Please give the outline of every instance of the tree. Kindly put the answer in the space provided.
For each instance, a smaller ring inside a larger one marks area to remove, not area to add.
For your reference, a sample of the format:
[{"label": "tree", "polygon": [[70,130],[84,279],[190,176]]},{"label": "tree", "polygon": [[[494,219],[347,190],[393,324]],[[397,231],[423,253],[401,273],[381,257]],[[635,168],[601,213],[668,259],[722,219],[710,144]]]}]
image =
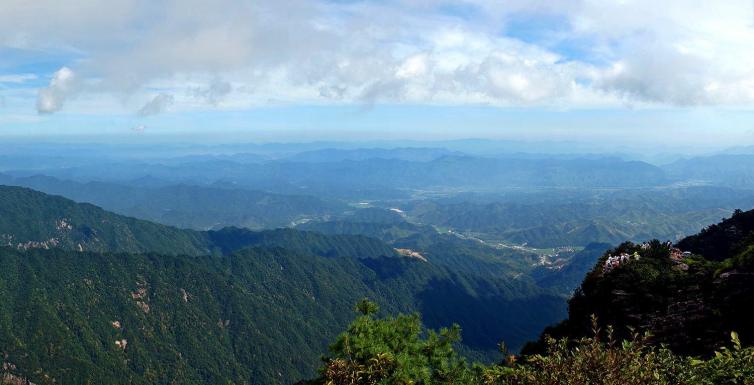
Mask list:
[{"label": "tree", "polygon": [[352,384],[356,385],[441,384],[472,384],[471,370],[453,349],[453,344],[460,342],[460,328],[456,325],[436,331],[424,329],[417,314],[377,319],[373,317],[379,306],[367,300],[363,300],[355,307],[360,314],[330,348],[330,356],[324,359],[324,365],[320,370],[320,378],[314,381],[315,384],[339,385]]}]

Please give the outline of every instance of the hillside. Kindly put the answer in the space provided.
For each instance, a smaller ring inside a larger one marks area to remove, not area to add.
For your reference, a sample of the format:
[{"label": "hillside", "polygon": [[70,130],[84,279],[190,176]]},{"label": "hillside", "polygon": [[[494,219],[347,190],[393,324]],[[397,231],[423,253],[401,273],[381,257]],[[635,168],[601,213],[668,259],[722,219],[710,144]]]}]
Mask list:
[{"label": "hillside", "polygon": [[[110,213],[93,206],[17,187],[0,187],[2,230],[11,247],[0,248],[0,294],[5,299],[0,306],[0,345],[15,373],[38,384],[99,382],[104,384],[133,383],[226,383],[279,384],[313,375],[318,356],[324,352],[328,341],[349,321],[351,304],[365,296],[381,303],[386,312],[422,312],[429,328],[458,322],[466,332],[461,349],[472,357],[486,361],[494,359],[497,341],[503,340],[516,349],[545,326],[563,317],[565,308],[562,296],[538,287],[530,277],[516,272],[523,262],[508,254],[451,236],[404,239],[428,254],[428,261],[400,256],[385,242],[359,234],[326,234],[290,229],[257,232],[235,228],[204,232],[177,229]],[[390,222],[383,212],[364,212],[369,219]]]},{"label": "hillside", "polygon": [[91,204],[77,203],[61,197],[49,195],[21,187],[0,186],[0,240],[3,245],[20,249],[57,248],[82,251],[143,253],[148,252],[173,255],[206,255],[216,253],[227,254],[242,248],[255,246],[274,247],[284,247],[297,252],[329,256],[373,257],[394,255],[393,249],[384,243],[372,238],[355,235],[325,235],[319,233],[286,229],[268,230],[256,232],[245,229],[231,228],[204,232],[180,229],[111,213]]},{"label": "hillside", "polygon": [[139,182],[125,183],[113,183],[98,181],[84,183],[37,175],[26,177],[11,177],[0,174],[0,183],[31,188],[45,193],[63,196],[78,202],[90,203],[117,213],[168,225],[199,230],[216,229],[228,226],[235,226],[256,229],[283,227],[295,222],[338,213],[345,209],[342,204],[304,195],[292,195],[276,194],[254,190],[175,184],[153,186]]},{"label": "hillside", "polygon": [[678,240],[687,235],[696,233],[709,224],[731,214],[735,207],[754,207],[754,200],[750,191],[716,187],[686,187],[682,188],[625,190],[617,191],[583,191],[573,194],[558,191],[527,194],[522,197],[512,197],[507,201],[477,202],[470,199],[437,201],[419,201],[411,204],[405,209],[408,216],[416,222],[428,224],[476,234],[484,239],[499,240],[538,247],[553,247],[569,245],[583,246],[593,242],[616,244],[628,240],[641,242],[653,238]]},{"label": "hillside", "polygon": [[545,267],[547,266],[539,267],[531,273],[539,287],[552,288],[569,293],[579,286],[586,274],[593,269],[596,262],[611,246],[604,243],[590,243],[582,250],[576,253],[567,264],[563,266]]},{"label": "hillside", "polygon": [[59,247],[72,250],[128,252],[149,252],[196,255],[210,253],[209,248],[201,233],[177,229],[111,213],[90,204],[80,204],[61,197],[47,195],[30,189],[18,187],[0,186],[0,242],[4,245],[20,248],[44,248]]},{"label": "hillside", "polygon": [[362,235],[379,239],[398,249],[414,251],[429,259],[432,263],[448,267],[456,270],[491,276],[512,276],[530,271],[538,256],[530,252],[505,248],[497,248],[472,239],[465,239],[455,235],[440,233],[431,226],[413,224],[394,211],[376,208],[358,209],[357,211],[334,220],[321,222],[314,221],[298,226],[297,229],[307,229],[327,234],[342,235]]},{"label": "hillside", "polygon": [[377,238],[389,243],[393,242],[399,239],[419,233],[436,233],[435,229],[428,226],[421,226],[408,222],[399,214],[393,211],[379,208],[366,208],[356,210],[347,214],[324,221],[312,221],[296,226],[299,229],[311,230],[329,234],[359,234]]},{"label": "hillside", "polygon": [[18,373],[41,385],[65,379],[66,383],[86,383],[93,380],[105,384],[166,384],[177,381],[186,384],[224,384],[228,382],[275,385],[312,375],[317,359],[333,336],[349,322],[351,305],[364,296],[375,299],[392,312],[422,311],[427,325],[434,327],[455,322],[466,328],[465,350],[490,354],[501,337],[515,344],[561,314],[561,301],[523,282],[484,279],[456,273],[415,260],[399,258],[356,259],[305,255],[281,249],[249,249],[224,257],[184,257],[149,254],[99,254],[54,250],[34,250],[23,252],[5,248],[0,249],[0,292],[4,299],[0,305],[0,345]]},{"label": "hillside", "polygon": [[[545,330],[540,340],[525,347],[522,356],[511,355],[504,344],[499,346],[503,359],[491,365],[470,362],[454,350],[464,330],[456,325],[434,330],[424,327],[419,315],[376,316],[377,304],[364,301],[357,303],[357,317],[333,342],[316,378],[300,383],[308,385],[386,384],[401,383],[487,385],[604,385],[627,384],[687,385],[754,384],[754,336],[752,332],[754,295],[754,212],[736,210],[732,217],[674,245],[656,240],[640,244],[626,242],[606,252],[587,275],[569,303],[569,318]],[[581,251],[570,265],[574,271],[587,266],[606,245],[594,244]],[[544,273],[537,282],[546,283],[548,277]]]},{"label": "hillside", "polygon": [[[700,233],[682,240],[675,247],[658,241],[642,244],[625,243],[607,252],[587,276],[569,303],[569,318],[562,323],[547,329],[544,333],[559,337],[578,337],[590,335],[592,314],[597,317],[601,325],[614,325],[617,338],[630,338],[631,329],[651,333],[654,342],[666,344],[677,353],[699,355],[708,354],[727,343],[730,331],[737,331],[743,344],[754,343],[751,327],[754,319],[754,211],[745,212],[737,211],[732,217],[709,227]],[[543,347],[541,339],[538,344],[528,345],[526,352],[540,351]]]},{"label": "hillside", "polygon": [[266,230],[257,232],[236,228],[226,228],[221,230],[202,233],[206,238],[209,245],[225,254],[247,247],[264,247],[269,248],[280,247],[293,252],[330,257],[377,258],[383,256],[395,256],[395,250],[380,240],[360,235],[326,235],[318,232],[289,229]]},{"label": "hillside", "polygon": [[737,210],[732,217],[725,220],[718,224],[714,224],[706,228],[698,234],[685,238],[678,243],[678,247],[682,249],[691,251],[697,254],[703,255],[708,259],[718,261],[722,261],[736,256],[744,252],[752,245],[754,245],[754,210],[745,212]]}]

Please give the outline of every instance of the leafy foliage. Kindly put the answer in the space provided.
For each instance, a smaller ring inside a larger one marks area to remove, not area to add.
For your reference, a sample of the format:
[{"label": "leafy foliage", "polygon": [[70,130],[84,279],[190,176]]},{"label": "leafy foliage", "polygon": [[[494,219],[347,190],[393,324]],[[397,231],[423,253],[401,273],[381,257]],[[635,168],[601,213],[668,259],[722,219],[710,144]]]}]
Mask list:
[{"label": "leafy foliage", "polygon": [[423,337],[421,322],[417,314],[377,319],[373,317],[377,307],[375,303],[363,300],[357,304],[357,309],[361,314],[336,341],[330,348],[330,353],[321,371],[321,377],[311,383],[332,385],[341,384],[450,384],[468,380],[470,376],[466,363],[453,351],[453,344],[460,340],[460,328],[456,325],[450,328],[445,328],[437,332],[430,330]]},{"label": "leafy foliage", "polygon": [[[651,345],[647,336],[633,335],[632,339],[619,342],[614,339],[610,327],[602,334],[593,318],[593,336],[576,340],[548,338],[545,353],[521,358],[508,354],[503,361],[493,365],[469,364],[454,352],[453,345],[461,338],[457,326],[437,332],[422,329],[418,315],[375,319],[369,312],[358,317],[331,347],[331,354],[325,359],[318,378],[307,383],[312,385],[445,384],[474,385],[657,385],[754,385],[754,348],[743,348],[735,333],[731,334],[733,347],[719,350],[707,360],[677,355],[665,347]],[[506,353],[505,347],[501,345],[501,352]]]},{"label": "leafy foliage", "polygon": [[604,385],[711,385],[736,384],[747,385],[754,384],[754,348],[742,349],[737,339],[733,338],[735,349],[724,348],[716,353],[712,359],[703,360],[676,355],[665,347],[658,347],[648,344],[645,337],[634,336],[633,340],[625,340],[619,343],[611,339],[609,332],[607,342],[602,342],[598,333],[590,338],[583,338],[573,343],[566,339],[556,340],[551,338],[547,339],[547,350],[545,354],[527,357],[523,364],[510,363],[491,367],[485,370],[481,383],[485,385],[581,385],[585,384]]}]

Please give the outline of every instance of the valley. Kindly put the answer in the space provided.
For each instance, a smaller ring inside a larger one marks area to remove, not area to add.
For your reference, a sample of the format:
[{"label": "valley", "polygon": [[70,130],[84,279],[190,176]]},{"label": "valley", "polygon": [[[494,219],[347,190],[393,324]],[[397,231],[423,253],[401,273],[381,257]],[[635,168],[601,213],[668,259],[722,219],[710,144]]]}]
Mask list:
[{"label": "valley", "polygon": [[754,2],[747,0],[690,1],[686,0],[387,0],[0,0],[0,385],[754,385]]},{"label": "valley", "polygon": [[[157,158],[135,164],[126,159],[91,159],[62,168],[21,169],[9,154],[0,168],[0,264],[6,275],[0,281],[0,291],[9,301],[0,308],[0,342],[18,372],[31,373],[36,383],[61,378],[76,364],[76,383],[104,377],[107,383],[216,383],[287,384],[314,376],[318,357],[348,324],[352,305],[365,297],[381,305],[381,315],[421,313],[423,326],[429,329],[458,324],[464,338],[455,348],[468,359],[488,364],[496,361],[500,341],[511,351],[530,351],[540,332],[570,316],[571,298],[606,251],[627,241],[679,240],[733,214],[735,209],[754,207],[754,190],[738,186],[679,184],[655,166],[611,159],[608,167],[626,170],[631,179],[602,178],[591,159],[571,159],[563,164],[548,156],[491,158],[433,149],[356,150],[295,154],[291,152]],[[481,173],[466,176],[468,167],[497,168],[504,164],[516,165],[520,176],[505,170],[494,178],[511,178],[513,186],[489,189]],[[34,333],[41,329],[59,331],[42,337]],[[101,164],[118,172],[102,175]],[[565,168],[545,178],[553,166]],[[536,173],[539,183],[525,182]]]}]

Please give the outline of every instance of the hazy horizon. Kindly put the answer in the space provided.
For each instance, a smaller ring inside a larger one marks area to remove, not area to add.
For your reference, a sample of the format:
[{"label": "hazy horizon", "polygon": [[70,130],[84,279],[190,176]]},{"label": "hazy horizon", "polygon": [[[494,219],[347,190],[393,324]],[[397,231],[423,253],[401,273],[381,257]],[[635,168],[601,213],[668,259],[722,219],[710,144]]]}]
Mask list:
[{"label": "hazy horizon", "polygon": [[529,155],[586,157],[592,156],[615,157],[630,160],[640,160],[659,165],[679,159],[722,154],[754,154],[754,145],[683,145],[675,143],[632,143],[588,142],[553,140],[517,140],[478,138],[473,137],[441,140],[403,139],[344,139],[340,138],[311,140],[302,140],[298,138],[259,140],[229,140],[226,136],[219,139],[211,136],[188,138],[161,137],[139,138],[111,136],[72,136],[52,137],[48,136],[43,139],[24,137],[6,138],[6,144],[13,145],[0,150],[0,155],[33,155],[30,151],[42,156],[44,149],[57,149],[63,153],[81,149],[92,151],[96,154],[112,156],[106,149],[119,149],[124,153],[133,152],[168,157],[177,150],[187,155],[215,155],[270,154],[280,151],[289,155],[313,151],[334,150],[364,151],[374,149],[394,150],[407,149],[442,149],[456,152],[460,155],[489,156],[506,156]]}]

